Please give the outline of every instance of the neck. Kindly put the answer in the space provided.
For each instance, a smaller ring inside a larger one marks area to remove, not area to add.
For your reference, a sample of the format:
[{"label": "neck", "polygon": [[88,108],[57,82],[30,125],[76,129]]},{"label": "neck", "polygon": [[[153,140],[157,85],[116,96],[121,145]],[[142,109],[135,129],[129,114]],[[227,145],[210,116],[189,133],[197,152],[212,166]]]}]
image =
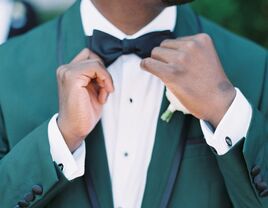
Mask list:
[{"label": "neck", "polygon": [[102,15],[123,32],[128,35],[132,35],[138,31],[150,22],[157,16],[158,16],[165,7],[165,3],[164,5],[160,0],[158,4],[156,0],[91,0],[95,6],[102,14]]}]

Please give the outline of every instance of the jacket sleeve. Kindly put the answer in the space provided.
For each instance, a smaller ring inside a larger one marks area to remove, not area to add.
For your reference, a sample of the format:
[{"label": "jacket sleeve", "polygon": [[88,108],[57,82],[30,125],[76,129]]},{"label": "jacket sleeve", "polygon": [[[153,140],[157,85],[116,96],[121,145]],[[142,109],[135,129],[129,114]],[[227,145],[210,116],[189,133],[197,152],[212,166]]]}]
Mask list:
[{"label": "jacket sleeve", "polygon": [[263,208],[268,207],[268,155],[268,66],[267,63],[263,81],[262,96],[259,106],[252,106],[253,110],[253,114],[249,130],[246,137],[241,140],[235,147],[226,154],[222,156],[217,156],[218,165],[224,178],[227,189],[232,202],[235,208]]},{"label": "jacket sleeve", "polygon": [[33,200],[29,203],[29,207],[36,207],[40,208],[45,207],[48,203],[68,182],[52,159],[48,139],[48,120],[38,127],[25,137],[20,140],[14,147],[10,148],[8,142],[4,126],[3,117],[0,116],[0,180],[1,178],[0,187],[0,207],[7,208],[15,207],[18,202],[22,200],[23,202],[26,195],[33,193],[32,190],[33,186],[39,188],[39,194],[36,194]]}]

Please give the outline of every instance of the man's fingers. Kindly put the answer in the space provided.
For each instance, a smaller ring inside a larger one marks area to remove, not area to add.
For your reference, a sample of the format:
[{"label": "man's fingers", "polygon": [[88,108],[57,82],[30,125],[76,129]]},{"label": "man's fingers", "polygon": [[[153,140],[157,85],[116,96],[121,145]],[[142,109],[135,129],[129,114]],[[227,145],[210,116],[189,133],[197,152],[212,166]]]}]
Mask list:
[{"label": "man's fingers", "polygon": [[57,72],[58,79],[63,83],[75,83],[85,87],[92,81],[94,80],[98,82],[109,92],[113,92],[114,89],[113,84],[112,78],[108,71],[105,68],[98,60],[89,60],[81,62],[70,65],[64,65],[59,68]]},{"label": "man's fingers", "polygon": [[89,59],[93,59],[97,60],[104,65],[104,63],[102,59],[95,53],[89,49],[88,48],[89,52]]},{"label": "man's fingers", "polygon": [[161,79],[163,79],[164,76],[169,68],[167,64],[158,60],[151,58],[146,58],[141,61],[141,68],[153,74]]},{"label": "man's fingers", "polygon": [[171,64],[176,62],[176,60],[177,60],[180,53],[179,51],[173,49],[167,48],[166,48],[157,47],[153,49],[151,56],[152,58],[160,61],[166,63],[171,63]]},{"label": "man's fingers", "polygon": [[90,80],[94,80],[94,78],[101,87],[101,85],[109,92],[113,92],[114,88],[112,78],[110,74],[109,73],[99,61],[93,61],[89,60],[89,61],[82,63],[76,71],[75,69],[75,73],[81,74],[88,77]]},{"label": "man's fingers", "polygon": [[102,60],[99,56],[89,49],[87,48],[83,49],[71,62],[72,63],[76,63],[84,61],[90,59],[94,60],[98,60],[100,63],[104,65],[103,61]]},{"label": "man's fingers", "polygon": [[185,46],[186,45],[190,45],[196,43],[196,42],[193,36],[188,36],[190,37],[186,37],[174,39],[168,39],[163,41],[160,45],[160,47],[165,48],[173,49],[177,50],[181,48],[182,50]]},{"label": "man's fingers", "polygon": [[96,80],[98,85],[103,88],[108,92],[110,93],[114,91],[114,89],[113,82],[111,77],[107,79],[102,80],[97,77]]},{"label": "man's fingers", "polygon": [[100,88],[98,97],[98,101],[102,104],[105,104],[107,100],[109,94],[104,88]]},{"label": "man's fingers", "polygon": [[114,90],[113,86],[113,82],[111,77],[110,75],[105,68],[104,64],[100,57],[88,48],[85,48],[75,57],[71,63],[75,65],[76,65],[75,70],[73,69],[71,74],[76,75],[82,74],[87,77],[89,78],[89,82],[91,80],[96,79],[97,83],[102,87],[105,87],[108,92],[112,92]]},{"label": "man's fingers", "polygon": [[102,80],[97,77],[96,80],[96,84],[97,82],[98,86],[104,88],[105,87],[105,83],[104,80]]},{"label": "man's fingers", "polygon": [[82,50],[71,62],[71,63],[75,63],[83,61],[89,59],[90,53],[89,49],[86,48]]}]

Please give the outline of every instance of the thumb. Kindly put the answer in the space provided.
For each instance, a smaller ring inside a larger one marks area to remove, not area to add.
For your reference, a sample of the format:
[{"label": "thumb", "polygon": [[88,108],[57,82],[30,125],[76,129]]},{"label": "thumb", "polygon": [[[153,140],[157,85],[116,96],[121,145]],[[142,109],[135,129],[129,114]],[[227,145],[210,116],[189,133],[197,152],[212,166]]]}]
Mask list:
[{"label": "thumb", "polygon": [[85,48],[70,62],[72,63],[76,63],[81,62],[87,60],[96,60],[102,64],[104,65],[104,63],[100,57],[95,53],[91,50],[87,48]]},{"label": "thumb", "polygon": [[102,62],[103,62],[101,58],[95,53],[91,50],[89,49],[87,49],[89,54],[89,59],[96,59]]},{"label": "thumb", "polygon": [[82,50],[71,62],[72,63],[76,63],[89,59],[90,53],[89,49],[86,48]]},{"label": "thumb", "polygon": [[99,56],[91,50],[89,49],[88,48],[89,54],[89,59],[93,60],[97,60],[99,62],[104,66],[105,66],[104,61],[99,57],[101,56]]}]

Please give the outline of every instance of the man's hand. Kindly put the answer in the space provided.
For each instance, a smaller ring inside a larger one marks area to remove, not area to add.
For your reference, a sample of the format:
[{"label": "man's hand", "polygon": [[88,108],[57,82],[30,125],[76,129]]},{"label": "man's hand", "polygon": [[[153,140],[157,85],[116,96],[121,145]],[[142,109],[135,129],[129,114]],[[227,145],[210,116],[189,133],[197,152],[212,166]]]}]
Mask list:
[{"label": "man's hand", "polygon": [[141,67],[145,70],[159,77],[171,91],[195,117],[208,121],[216,128],[235,98],[236,92],[233,86],[228,79],[225,74],[211,39],[207,34],[198,34],[198,35],[171,40],[166,40],[162,42],[160,46],[154,49],[150,58],[144,59],[141,63]]},{"label": "man's hand", "polygon": [[114,89],[112,79],[108,72],[106,70],[100,58],[88,49],[84,49],[74,59],[70,64],[59,67],[57,73],[59,96],[59,107],[58,126],[69,148],[72,152],[79,147],[81,143],[85,138],[93,129],[99,120],[100,118],[103,105],[106,101],[108,96]]}]

